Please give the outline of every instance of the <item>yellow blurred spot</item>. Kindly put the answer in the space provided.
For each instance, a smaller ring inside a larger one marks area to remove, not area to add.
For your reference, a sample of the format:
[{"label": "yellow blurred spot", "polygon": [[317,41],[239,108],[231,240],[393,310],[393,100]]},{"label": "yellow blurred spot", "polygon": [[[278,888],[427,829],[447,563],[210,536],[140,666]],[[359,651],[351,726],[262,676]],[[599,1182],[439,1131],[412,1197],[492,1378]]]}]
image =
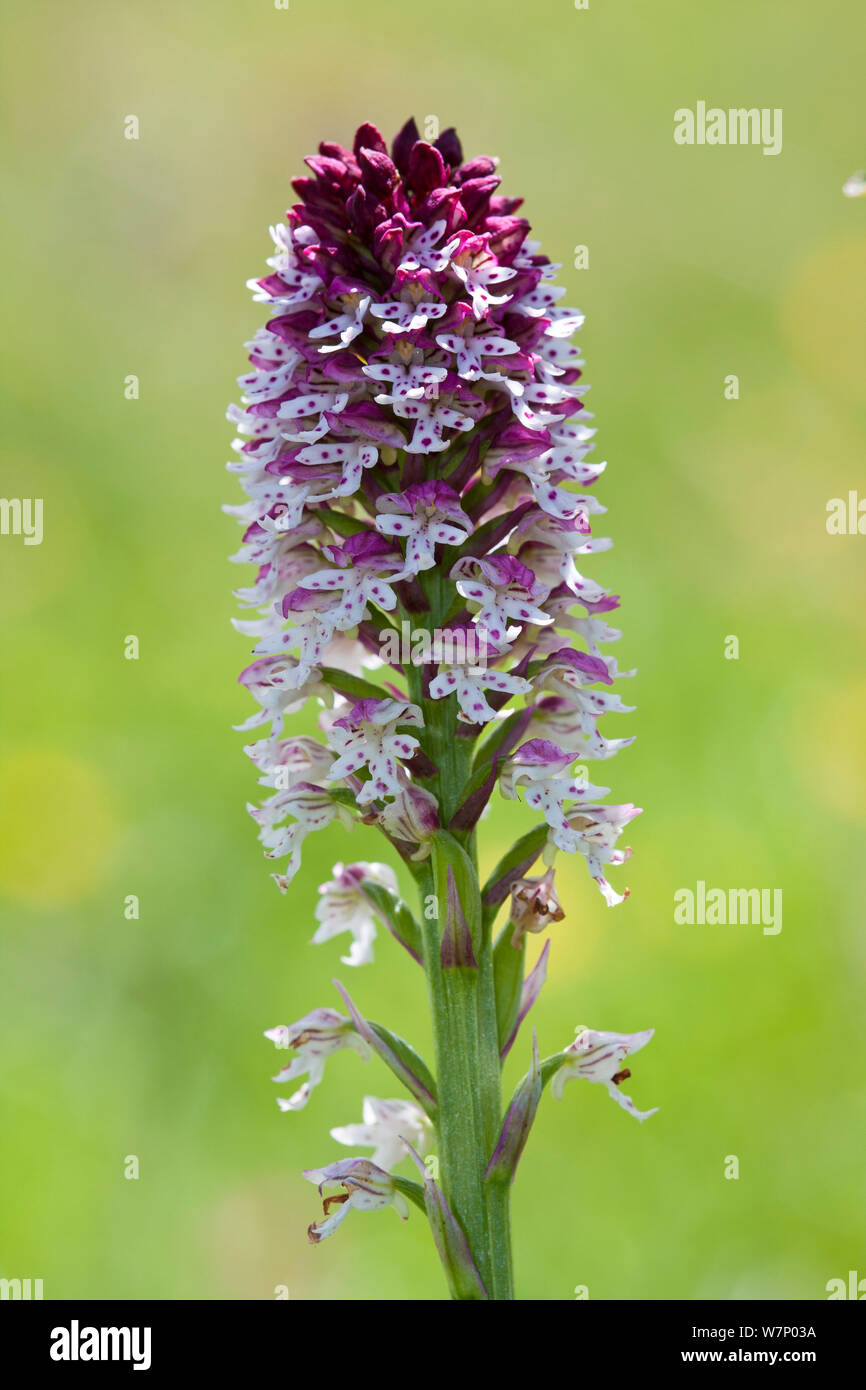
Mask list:
[{"label": "yellow blurred spot", "polygon": [[108,851],[113,840],[116,817],[112,812],[107,783],[99,770],[85,761],[55,749],[41,748],[0,756],[0,785],[3,789],[4,816],[0,832],[0,892],[16,900],[41,907],[76,901],[91,893],[103,875]]},{"label": "yellow blurred spot", "polygon": [[782,329],[787,348],[807,373],[833,393],[841,393],[857,401],[866,400],[866,234],[822,247],[799,267],[783,299],[781,311]]},{"label": "yellow blurred spot", "polygon": [[791,747],[803,749],[815,746],[817,736],[821,757],[795,759],[794,765],[801,770],[805,795],[838,813],[859,821],[863,815],[863,785],[866,774],[866,728],[862,713],[866,705],[866,677],[861,677],[841,686],[822,685],[804,693],[792,711]]}]

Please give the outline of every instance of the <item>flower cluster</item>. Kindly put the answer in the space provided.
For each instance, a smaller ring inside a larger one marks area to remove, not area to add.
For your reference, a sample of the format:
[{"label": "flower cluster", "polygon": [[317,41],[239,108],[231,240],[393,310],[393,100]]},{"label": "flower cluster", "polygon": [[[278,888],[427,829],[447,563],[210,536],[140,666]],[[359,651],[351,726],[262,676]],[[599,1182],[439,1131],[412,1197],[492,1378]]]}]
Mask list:
[{"label": "flower cluster", "polygon": [[[593,434],[582,398],[581,359],[571,340],[583,315],[562,305],[555,271],[517,212],[521,200],[500,195],[494,159],[465,159],[453,130],[425,142],[410,119],[389,148],[374,126],[362,125],[350,150],[326,141],[294,184],[299,200],[276,228],[268,275],[249,283],[269,317],[249,345],[252,370],[240,379],[244,400],[228,412],[239,433],[234,463],[248,501],[228,509],[245,527],[237,560],[257,565],[255,584],[237,591],[240,603],[259,614],[236,625],[256,641],[253,660],[240,678],[260,707],[241,729],[270,725],[270,733],[247,750],[274,794],[252,811],[268,856],[288,862],[274,879],[284,889],[298,868],[305,834],[334,820],[374,822],[417,859],[440,820],[422,758],[424,719],[404,665],[381,661],[382,639],[398,622],[430,610],[429,570],[447,587],[442,609],[454,631],[473,627],[485,637],[486,664],[463,662],[452,651],[422,667],[421,702],[453,699],[462,735],[480,742],[522,702],[528,717],[498,747],[493,785],[541,810],[550,829],[545,857],[581,852],[608,904],[622,902],[604,872],[629,856],[616,842],[636,808],[596,804],[604,789],[581,786],[568,769],[576,760],[609,758],[632,740],[602,735],[598,717],[630,708],[608,689],[623,672],[599,648],[621,635],[604,620],[619,600],[577,569],[578,560],[611,544],[591,536],[590,517],[605,510],[589,491],[605,465],[588,461]],[[312,698],[325,706],[323,742],[282,737],[283,719]],[[385,687],[364,679],[375,666],[385,666]],[[370,958],[360,945],[352,963]]]}]

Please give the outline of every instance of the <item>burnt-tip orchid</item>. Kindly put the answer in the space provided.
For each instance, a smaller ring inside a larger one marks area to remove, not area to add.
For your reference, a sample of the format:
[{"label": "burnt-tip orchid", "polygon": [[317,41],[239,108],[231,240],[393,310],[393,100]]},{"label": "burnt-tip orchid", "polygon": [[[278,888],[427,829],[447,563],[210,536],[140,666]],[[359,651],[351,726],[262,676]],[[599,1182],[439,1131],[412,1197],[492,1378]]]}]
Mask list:
[{"label": "burnt-tip orchid", "polygon": [[[501,1069],[544,985],[552,943],[528,966],[526,939],[555,923],[572,931],[554,881],[561,856],[581,856],[608,906],[628,895],[606,880],[632,853],[618,842],[637,807],[612,803],[585,764],[609,760],[633,741],[598,724],[633,709],[613,687],[633,675],[606,652],[622,635],[609,621],[620,599],[586,571],[612,543],[592,530],[605,508],[593,493],[606,464],[590,459],[595,440],[575,335],[583,324],[513,197],[501,193],[495,158],[465,158],[453,128],[425,141],[410,119],[389,146],[374,125],[362,124],[349,148],[327,139],[308,160],[284,224],[273,227],[266,271],[249,284],[266,317],[248,341],[250,368],[239,380],[242,400],[228,411],[237,434],[230,469],[246,499],[226,509],[244,528],[234,562],[254,565],[253,578],[235,591],[243,612],[234,625],[252,647],[240,681],[257,708],[240,726],[264,797],[249,808],[283,893],[300,871],[304,841],[319,830],[336,840],[357,825],[381,833],[389,862],[339,862],[320,890],[313,940],[351,966],[369,964],[387,932],[423,971],[431,1013],[434,1056],[429,1066],[410,1042],[367,1016],[336,980],[347,1014],[323,1007],[265,1036],[292,1054],[275,1080],[304,1082],[280,1107],[303,1109],[331,1054],[347,1048],[378,1057],[407,1091],[404,1100],[364,1099],[362,1122],[332,1129],[335,1142],[372,1151],[305,1173],[326,1195],[324,1218],[309,1229],[314,1243],[332,1233],[350,1210],[414,1203],[426,1219],[453,1298],[512,1299],[509,1189],[548,1080],[558,1094],[571,1076],[603,1082],[622,1106],[644,1119],[619,1089],[622,1059],[651,1036],[583,1032],[571,1047],[542,1060],[533,1040],[530,1068],[507,1107],[501,1103]],[[494,804],[514,819],[514,844],[496,847],[497,866],[484,882],[478,869],[482,822]],[[318,736],[294,723],[302,711],[317,717]],[[420,895],[416,914],[400,893],[411,883]],[[409,1158],[419,1179],[390,1172]]]}]

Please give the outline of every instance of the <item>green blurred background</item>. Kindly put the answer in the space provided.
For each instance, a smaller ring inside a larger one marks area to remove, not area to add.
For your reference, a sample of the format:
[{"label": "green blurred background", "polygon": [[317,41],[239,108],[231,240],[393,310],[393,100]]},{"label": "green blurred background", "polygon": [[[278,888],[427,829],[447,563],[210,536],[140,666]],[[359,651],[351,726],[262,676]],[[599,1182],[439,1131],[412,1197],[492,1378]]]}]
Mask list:
[{"label": "green blurred background", "polygon": [[[458,126],[467,153],[499,154],[504,191],[516,192],[588,323],[582,335],[607,473],[599,488],[616,545],[590,571],[623,594],[621,664],[638,666],[636,715],[606,726],[638,743],[607,766],[615,796],[647,808],[631,829],[630,901],[608,911],[579,863],[562,871],[569,919],[553,930],[552,974],[535,1016],[543,1053],[565,1046],[578,1023],[613,1030],[658,1029],[627,1087],[640,1106],[662,1110],[641,1127],[613,1107],[601,1088],[572,1085],[560,1105],[546,1098],[515,1191],[518,1296],[567,1301],[580,1284],[595,1298],[824,1298],[826,1281],[866,1267],[863,1215],[864,762],[863,537],[827,535],[826,501],[866,487],[866,204],[841,197],[842,181],[866,160],[862,93],[866,15],[848,0],[725,3],[535,0],[531,6],[440,0],[435,6],[296,0],[281,12],[269,0],[59,4],[42,1],[6,11],[3,184],[7,192],[2,495],[45,498],[44,544],[0,538],[3,603],[0,880],[3,907],[1,1275],[44,1278],[45,1297],[254,1298],[387,1299],[443,1297],[441,1277],[420,1217],[355,1216],[322,1248],[304,1243],[318,1200],[298,1170],[346,1155],[327,1131],[360,1118],[361,1095],[397,1093],[382,1064],[340,1055],[304,1114],[280,1115],[270,1079],[276,1057],[260,1030],[337,1000],[329,979],[346,976],[362,1009],[430,1050],[420,974],[387,938],[361,973],[340,965],[341,942],[311,946],[316,889],[336,859],[381,856],[374,833],[330,830],[308,841],[303,872],[285,899],[275,891],[244,806],[256,779],[231,728],[253,709],[236,680],[250,643],[232,632],[235,528],[219,504],[237,500],[224,413],[260,313],[243,286],[269,255],[267,228],[290,202],[289,180],[321,137],[349,141],[363,118],[392,134],[410,113]],[[674,109],[708,105],[784,108],[784,149],[677,147],[672,138]],[[784,928],[675,926],[672,894],[701,879],[712,886],[782,888]],[[498,803],[485,826],[488,860],[532,815]],[[122,138],[126,115],[140,117],[140,141]],[[123,659],[125,635],[140,637],[140,660]],[[140,895],[140,920],[124,919],[126,895]],[[140,376],[140,400],[123,398],[127,374]],[[740,400],[723,397],[729,373],[740,376]],[[574,246],[589,247],[589,269],[574,269]],[[740,1179],[724,1179],[726,1155],[739,1157]],[[726,636],[739,637],[739,660],[724,659]],[[123,1177],[134,1153],[141,1178]]]}]

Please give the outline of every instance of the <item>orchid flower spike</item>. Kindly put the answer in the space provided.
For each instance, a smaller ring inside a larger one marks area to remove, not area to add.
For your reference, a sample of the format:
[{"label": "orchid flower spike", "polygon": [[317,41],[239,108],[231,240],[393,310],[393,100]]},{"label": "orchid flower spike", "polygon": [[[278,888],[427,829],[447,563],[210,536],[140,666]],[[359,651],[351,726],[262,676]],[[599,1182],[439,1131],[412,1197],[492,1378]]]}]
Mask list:
[{"label": "orchid flower spike", "polygon": [[[608,803],[608,780],[585,765],[611,762],[633,739],[608,721],[631,713],[620,683],[636,674],[608,652],[623,635],[611,622],[621,600],[589,572],[612,541],[597,530],[606,508],[595,492],[607,465],[597,458],[578,338],[584,314],[566,304],[556,271],[487,155],[466,158],[453,128],[427,141],[410,119],[389,144],[370,122],[359,126],[350,147],[325,139],[292,184],[296,199],[272,234],[264,272],[249,283],[260,317],[228,416],[236,435],[229,469],[244,496],[224,509],[242,528],[233,562],[254,567],[235,593],[242,612],[233,625],[248,647],[239,682],[255,710],[239,724],[259,790],[248,810],[283,895],[297,882],[307,838],[320,831],[334,846],[334,869],[319,890],[314,943],[342,940],[347,966],[369,965],[395,939],[422,975],[434,1038],[430,1061],[333,981],[349,1016],[321,1007],[264,1035],[289,1055],[273,1080],[299,1086],[278,1107],[290,1112],[305,1108],[331,1056],[346,1048],[377,1059],[404,1088],[403,1099],[364,1098],[361,1121],[330,1130],[336,1143],[371,1151],[304,1173],[324,1194],[324,1217],[308,1229],[313,1244],[333,1233],[351,1209],[421,1208],[454,1299],[513,1298],[508,1193],[549,1078],[556,1096],[573,1077],[603,1084],[616,1102],[640,1120],[647,1118],[619,1088],[629,1074],[622,1062],[653,1035],[582,1031],[566,1051],[541,1061],[534,1032],[528,1073],[504,1107],[500,1072],[545,984],[551,943],[527,966],[526,935],[584,915],[556,891],[560,855],[579,856],[609,907],[622,905],[629,890],[616,880],[633,850],[620,839],[639,809],[630,802]],[[502,844],[487,882],[479,872],[487,814]],[[314,910],[303,880],[293,889],[284,932]],[[352,863],[343,843],[349,831],[384,848]],[[409,1156],[423,1181],[391,1173]],[[417,914],[400,893],[408,882],[418,891]]]}]

